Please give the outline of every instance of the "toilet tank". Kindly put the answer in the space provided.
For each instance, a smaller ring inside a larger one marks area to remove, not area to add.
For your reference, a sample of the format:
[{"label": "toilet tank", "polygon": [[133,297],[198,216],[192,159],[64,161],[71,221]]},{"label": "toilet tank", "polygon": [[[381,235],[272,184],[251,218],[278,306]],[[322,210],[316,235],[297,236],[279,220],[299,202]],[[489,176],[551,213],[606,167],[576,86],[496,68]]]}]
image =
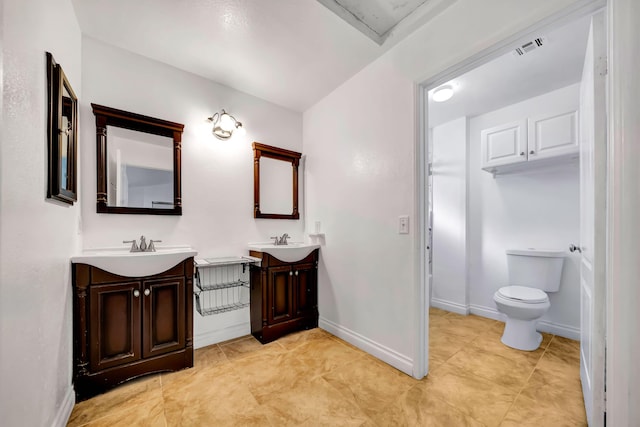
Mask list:
[{"label": "toilet tank", "polygon": [[508,278],[508,284],[524,286],[540,289],[546,292],[557,292],[559,289],[561,278],[565,252],[557,250],[544,250],[530,248],[526,249],[515,249],[507,250]]}]

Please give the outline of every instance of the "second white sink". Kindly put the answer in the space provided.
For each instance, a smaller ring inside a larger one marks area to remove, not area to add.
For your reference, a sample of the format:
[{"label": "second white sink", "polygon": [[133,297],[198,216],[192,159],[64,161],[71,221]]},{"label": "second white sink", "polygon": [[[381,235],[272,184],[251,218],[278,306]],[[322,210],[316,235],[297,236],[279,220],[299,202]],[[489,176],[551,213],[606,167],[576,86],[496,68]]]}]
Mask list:
[{"label": "second white sink", "polygon": [[290,242],[286,245],[274,245],[273,242],[260,242],[258,243],[249,243],[248,246],[249,250],[261,252],[269,254],[285,262],[296,262],[301,260],[308,256],[313,251],[321,246],[318,244],[310,244],[298,242]]}]

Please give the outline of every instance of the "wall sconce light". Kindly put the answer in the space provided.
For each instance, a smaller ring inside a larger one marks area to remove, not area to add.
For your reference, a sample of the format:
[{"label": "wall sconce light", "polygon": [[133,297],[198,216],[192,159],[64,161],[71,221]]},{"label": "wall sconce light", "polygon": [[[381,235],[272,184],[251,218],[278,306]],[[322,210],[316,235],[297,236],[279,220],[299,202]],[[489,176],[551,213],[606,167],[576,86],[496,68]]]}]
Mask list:
[{"label": "wall sconce light", "polygon": [[212,133],[218,138],[224,140],[229,139],[233,135],[234,131],[242,136],[246,131],[241,122],[237,121],[234,117],[230,115],[223,109],[221,113],[216,112],[213,116],[208,118],[208,121],[213,123],[213,128]]}]

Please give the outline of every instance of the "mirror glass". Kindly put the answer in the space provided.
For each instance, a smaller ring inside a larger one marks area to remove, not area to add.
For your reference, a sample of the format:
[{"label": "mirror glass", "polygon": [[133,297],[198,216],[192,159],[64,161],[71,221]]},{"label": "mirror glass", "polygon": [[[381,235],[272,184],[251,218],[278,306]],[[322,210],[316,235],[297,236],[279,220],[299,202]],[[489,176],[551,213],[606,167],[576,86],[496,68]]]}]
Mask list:
[{"label": "mirror glass", "polygon": [[254,218],[280,219],[299,219],[298,202],[298,169],[301,153],[300,153],[255,142],[252,145],[254,153]]},{"label": "mirror glass", "polygon": [[170,209],[174,208],[173,197],[173,139],[165,136],[150,134],[112,126],[107,126],[107,174],[108,178],[107,195],[107,206],[147,208],[156,209]]},{"label": "mirror glass", "polygon": [[61,121],[60,144],[60,152],[61,156],[60,161],[60,188],[64,190],[70,190],[70,180],[68,164],[70,157],[70,150],[71,146],[70,139],[72,135],[73,111],[73,100],[65,84],[62,85],[62,104]]},{"label": "mirror glass", "polygon": [[293,210],[293,188],[291,183],[292,177],[292,168],[291,163],[266,157],[260,159],[260,183],[261,187],[260,196],[260,207],[261,211],[271,213],[291,213]]}]

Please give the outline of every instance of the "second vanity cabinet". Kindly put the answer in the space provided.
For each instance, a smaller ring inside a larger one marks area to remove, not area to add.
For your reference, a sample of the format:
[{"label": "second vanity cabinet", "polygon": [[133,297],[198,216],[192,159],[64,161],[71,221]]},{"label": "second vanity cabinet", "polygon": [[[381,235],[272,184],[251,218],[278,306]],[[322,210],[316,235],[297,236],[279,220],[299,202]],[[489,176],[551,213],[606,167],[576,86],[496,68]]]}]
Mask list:
[{"label": "second vanity cabinet", "polygon": [[96,267],[79,263],[73,264],[74,300],[74,387],[79,401],[107,390],[128,379],[153,372],[174,371],[193,366],[193,304],[192,300],[193,274],[193,258],[188,258],[161,274],[143,277],[127,277],[116,275]]},{"label": "second vanity cabinet", "polygon": [[316,249],[302,259],[295,262],[285,262],[269,254],[255,251],[250,252],[251,256],[261,258],[261,264],[257,266],[251,266],[251,332],[261,343],[268,343],[282,336],[295,331],[314,328],[318,326],[317,291],[318,250]]}]

